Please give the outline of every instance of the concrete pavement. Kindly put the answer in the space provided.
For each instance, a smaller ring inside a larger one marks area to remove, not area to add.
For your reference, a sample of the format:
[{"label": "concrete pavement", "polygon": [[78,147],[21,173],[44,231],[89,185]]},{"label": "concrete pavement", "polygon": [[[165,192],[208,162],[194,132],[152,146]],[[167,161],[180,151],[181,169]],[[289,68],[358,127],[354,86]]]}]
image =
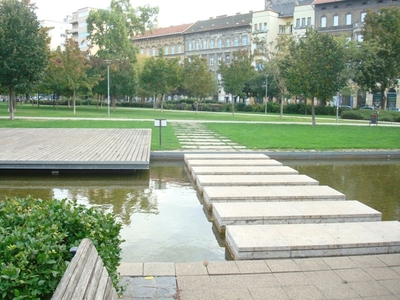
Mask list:
[{"label": "concrete pavement", "polygon": [[120,266],[119,270],[123,278],[120,284],[127,284],[128,289],[122,299],[163,299],[200,300],[211,299],[215,300],[232,299],[324,299],[400,299],[400,254],[388,254],[384,255],[372,255],[318,258],[262,260],[242,261],[174,263],[125,263]]}]

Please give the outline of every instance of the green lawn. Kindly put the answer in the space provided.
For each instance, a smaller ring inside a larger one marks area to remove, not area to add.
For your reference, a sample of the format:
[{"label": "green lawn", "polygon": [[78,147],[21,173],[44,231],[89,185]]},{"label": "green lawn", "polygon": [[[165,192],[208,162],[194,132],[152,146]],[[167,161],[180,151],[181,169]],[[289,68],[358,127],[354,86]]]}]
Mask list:
[{"label": "green lawn", "polygon": [[[71,108],[63,107],[56,109],[51,106],[34,106],[26,104],[17,108],[16,119],[12,121],[7,118],[8,114],[6,104],[0,102],[0,116],[6,117],[0,120],[0,127],[25,128],[152,128],[152,150],[176,150],[181,148],[171,124],[175,120],[187,120],[204,121],[205,126],[250,149],[287,150],[316,150],[365,149],[400,149],[400,126],[395,127],[369,126],[367,121],[353,121],[339,120],[338,124],[349,124],[345,126],[325,125],[329,122],[336,124],[336,118],[326,116],[317,118],[317,126],[311,126],[311,116],[285,116],[281,122],[278,115],[253,114],[235,113],[235,117],[230,113],[222,113],[175,111],[125,108],[118,107],[114,113],[111,109],[111,119],[107,118],[107,107],[99,108],[88,106],[77,106],[77,114],[73,116]],[[168,119],[168,126],[162,128],[162,146],[159,145],[159,128],[154,126],[154,119]],[[17,117],[31,117],[34,119],[21,119]],[[351,126],[350,124],[364,125],[362,126]]]}]

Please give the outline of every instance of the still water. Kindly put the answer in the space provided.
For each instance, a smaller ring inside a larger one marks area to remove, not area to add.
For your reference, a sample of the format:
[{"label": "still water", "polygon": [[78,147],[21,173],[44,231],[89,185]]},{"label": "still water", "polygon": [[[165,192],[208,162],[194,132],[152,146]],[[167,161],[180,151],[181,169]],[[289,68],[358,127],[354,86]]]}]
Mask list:
[{"label": "still water", "polygon": [[[76,199],[82,204],[101,208],[108,212],[113,212],[123,224],[121,234],[124,239],[122,261],[127,262],[173,261],[178,262],[200,261],[205,260],[214,261],[226,259],[224,242],[214,229],[209,217],[204,210],[181,162],[173,162],[161,163],[152,163],[149,171],[141,171],[129,176],[102,175],[92,176],[68,176],[10,175],[0,174],[0,200],[10,197],[25,197],[29,195],[37,198]],[[383,220],[400,220],[400,159],[389,161],[347,161],[341,162],[319,161],[281,161],[286,165],[291,166],[300,172],[318,180],[321,185],[328,185],[346,194],[347,200],[358,200],[383,213]]]}]

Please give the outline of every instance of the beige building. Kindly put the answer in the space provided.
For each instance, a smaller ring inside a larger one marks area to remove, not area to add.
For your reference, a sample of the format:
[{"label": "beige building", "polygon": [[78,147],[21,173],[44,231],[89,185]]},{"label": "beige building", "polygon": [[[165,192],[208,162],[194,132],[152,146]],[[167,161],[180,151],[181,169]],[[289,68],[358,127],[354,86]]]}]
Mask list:
[{"label": "beige building", "polygon": [[136,36],[133,41],[134,45],[139,48],[140,55],[147,56],[159,56],[159,50],[162,49],[165,57],[170,58],[178,58],[182,63],[184,58],[185,52],[185,42],[184,35],[185,31],[189,29],[193,24],[182,24],[182,25],[166,27],[167,28],[158,28],[151,31],[146,31],[145,34]]},{"label": "beige building", "polygon": [[[86,7],[80,9],[72,14],[72,19],[71,17],[70,22],[72,26],[71,33],[71,37],[76,41],[77,41],[81,50],[84,51],[88,50],[90,45],[89,44],[87,39],[88,33],[87,27],[87,23],[86,21],[89,15],[90,11],[97,10],[96,8]],[[91,48],[91,53],[96,53],[98,48],[96,47]]]}]

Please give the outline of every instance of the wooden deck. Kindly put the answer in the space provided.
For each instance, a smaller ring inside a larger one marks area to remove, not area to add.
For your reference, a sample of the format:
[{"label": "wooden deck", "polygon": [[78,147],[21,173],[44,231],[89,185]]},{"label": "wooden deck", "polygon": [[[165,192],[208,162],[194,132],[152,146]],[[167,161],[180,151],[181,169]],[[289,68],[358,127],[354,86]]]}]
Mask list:
[{"label": "wooden deck", "polygon": [[23,169],[79,170],[126,170],[149,169],[151,137],[151,129],[76,129],[36,128],[32,129],[22,128],[1,128],[0,132],[1,136],[0,151],[0,169],[6,169],[10,170]]}]

